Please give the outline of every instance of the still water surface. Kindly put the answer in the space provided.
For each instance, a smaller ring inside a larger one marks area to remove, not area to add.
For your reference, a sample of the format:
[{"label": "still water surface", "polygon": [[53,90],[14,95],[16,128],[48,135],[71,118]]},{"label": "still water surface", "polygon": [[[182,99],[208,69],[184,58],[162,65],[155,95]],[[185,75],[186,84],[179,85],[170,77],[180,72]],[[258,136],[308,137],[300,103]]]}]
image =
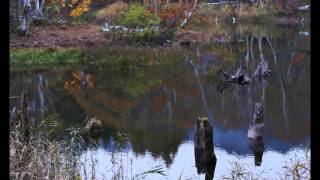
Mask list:
[{"label": "still water surface", "polygon": [[[267,29],[244,32],[236,30],[230,34],[231,38],[219,43],[208,43],[183,47],[190,55],[180,54],[182,59],[173,65],[153,64],[130,65],[130,71],[122,71],[110,70],[108,63],[97,64],[81,64],[69,65],[64,68],[37,68],[26,70],[12,65],[10,69],[10,96],[20,95],[22,87],[29,91],[29,102],[30,116],[34,123],[48,113],[58,113],[62,119],[64,128],[83,123],[87,115],[95,117],[103,122],[104,130],[98,141],[98,149],[88,148],[84,149],[81,156],[83,161],[92,155],[98,158],[94,165],[96,179],[109,179],[117,172],[122,171],[125,180],[156,166],[161,166],[167,176],[149,174],[146,179],[177,179],[181,175],[182,179],[204,179],[204,175],[198,175],[195,165],[194,148],[194,123],[197,118],[207,116],[213,128],[214,149],[217,159],[214,177],[220,179],[229,173],[233,162],[238,162],[255,175],[276,179],[283,171],[283,165],[293,159],[303,158],[305,154],[304,147],[310,143],[310,37],[303,32],[308,30],[301,28],[278,28],[270,33]],[[234,85],[224,89],[214,73],[220,68],[232,71],[242,64],[251,76],[261,58],[261,51],[273,73],[263,82],[254,81],[248,85],[242,86]],[[254,110],[254,103],[259,102],[264,97],[264,131],[263,138],[264,148],[261,166],[255,166],[255,160],[247,138],[247,134]],[[88,81],[85,86],[81,85],[80,75],[84,67],[88,67]],[[11,99],[10,105],[11,110],[18,103]],[[92,168],[92,163],[87,163],[88,169]],[[259,48],[259,37],[263,37]],[[122,54],[130,56],[131,51]],[[176,51],[172,48],[166,51]]]}]

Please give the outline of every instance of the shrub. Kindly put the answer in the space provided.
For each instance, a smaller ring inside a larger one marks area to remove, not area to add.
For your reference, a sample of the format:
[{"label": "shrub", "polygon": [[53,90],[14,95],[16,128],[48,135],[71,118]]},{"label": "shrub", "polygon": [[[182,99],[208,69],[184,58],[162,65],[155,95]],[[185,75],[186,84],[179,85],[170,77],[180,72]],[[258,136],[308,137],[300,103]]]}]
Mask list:
[{"label": "shrub", "polygon": [[160,19],[157,15],[153,14],[147,10],[144,6],[138,4],[134,4],[120,17],[119,22],[119,23],[129,28],[148,28],[152,26],[157,25],[160,23]]},{"label": "shrub", "polygon": [[97,20],[104,20],[108,19],[109,20],[113,20],[119,18],[121,13],[127,10],[128,10],[128,4],[121,1],[116,1],[116,2],[101,9],[96,12],[96,16],[95,14]]},{"label": "shrub", "polygon": [[131,36],[130,34],[132,40],[139,42],[150,42],[157,41],[160,37],[160,32],[156,30],[155,30],[152,28],[148,28],[141,32],[137,32],[131,33]]}]

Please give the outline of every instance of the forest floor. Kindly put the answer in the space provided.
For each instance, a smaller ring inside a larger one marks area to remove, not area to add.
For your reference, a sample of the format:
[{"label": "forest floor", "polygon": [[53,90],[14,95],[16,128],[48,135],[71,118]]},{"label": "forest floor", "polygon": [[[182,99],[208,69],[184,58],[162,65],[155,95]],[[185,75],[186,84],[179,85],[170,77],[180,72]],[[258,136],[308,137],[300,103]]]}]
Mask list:
[{"label": "forest floor", "polygon": [[72,47],[74,48],[79,47],[100,47],[111,41],[106,38],[105,34],[101,30],[101,26],[94,24],[85,24],[83,25],[75,25],[71,26],[67,25],[56,25],[30,26],[30,36],[21,36],[17,33],[10,33],[10,48],[53,48],[61,47],[65,48]]}]

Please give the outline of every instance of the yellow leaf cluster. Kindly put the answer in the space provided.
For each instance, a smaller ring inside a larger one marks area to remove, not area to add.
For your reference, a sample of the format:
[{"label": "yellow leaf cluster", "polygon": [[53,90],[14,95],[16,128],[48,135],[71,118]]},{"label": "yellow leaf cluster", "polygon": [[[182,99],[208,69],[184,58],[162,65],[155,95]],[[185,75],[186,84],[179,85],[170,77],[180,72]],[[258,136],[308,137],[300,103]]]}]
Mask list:
[{"label": "yellow leaf cluster", "polygon": [[71,11],[70,16],[73,17],[77,17],[89,11],[89,5],[91,4],[91,0],[83,0],[76,8]]},{"label": "yellow leaf cluster", "polygon": [[74,5],[79,2],[77,1],[79,0],[71,0],[71,4]]}]

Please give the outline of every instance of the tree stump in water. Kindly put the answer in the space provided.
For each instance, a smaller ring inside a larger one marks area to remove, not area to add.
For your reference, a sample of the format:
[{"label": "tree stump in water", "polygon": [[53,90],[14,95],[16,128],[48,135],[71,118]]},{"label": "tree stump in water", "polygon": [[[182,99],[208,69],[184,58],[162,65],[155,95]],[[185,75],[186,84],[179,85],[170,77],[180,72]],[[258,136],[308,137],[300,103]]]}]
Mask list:
[{"label": "tree stump in water", "polygon": [[251,79],[248,77],[244,66],[241,65],[237,70],[235,74],[233,75],[231,75],[223,71],[222,69],[218,71],[218,73],[220,76],[221,81],[225,83],[237,83],[242,85],[247,84],[251,82]]},{"label": "tree stump in water", "polygon": [[248,134],[249,146],[254,155],[255,160],[255,164],[256,166],[260,166],[261,165],[264,148],[263,135],[264,126],[263,117],[263,111],[262,104],[260,103],[256,103],[255,106],[255,110],[254,112],[252,124],[249,127]]},{"label": "tree stump in water", "polygon": [[263,60],[261,60],[257,66],[256,70],[254,72],[253,76],[255,76],[259,78],[259,79],[267,77],[269,74],[270,76],[271,71],[268,67],[268,65],[267,61]]},{"label": "tree stump in water", "polygon": [[209,123],[207,118],[198,118],[196,122],[195,129],[194,145],[195,155],[195,162],[198,174],[203,173],[205,173],[205,179],[208,180],[212,180],[214,176],[214,172],[216,164],[217,159],[216,158],[213,147],[213,129],[211,125]]},{"label": "tree stump in water", "polygon": [[80,129],[80,134],[83,135],[89,135],[94,137],[98,136],[102,133],[103,129],[103,125],[101,121],[96,119],[95,117],[93,118],[92,118],[87,122],[86,126]]}]

